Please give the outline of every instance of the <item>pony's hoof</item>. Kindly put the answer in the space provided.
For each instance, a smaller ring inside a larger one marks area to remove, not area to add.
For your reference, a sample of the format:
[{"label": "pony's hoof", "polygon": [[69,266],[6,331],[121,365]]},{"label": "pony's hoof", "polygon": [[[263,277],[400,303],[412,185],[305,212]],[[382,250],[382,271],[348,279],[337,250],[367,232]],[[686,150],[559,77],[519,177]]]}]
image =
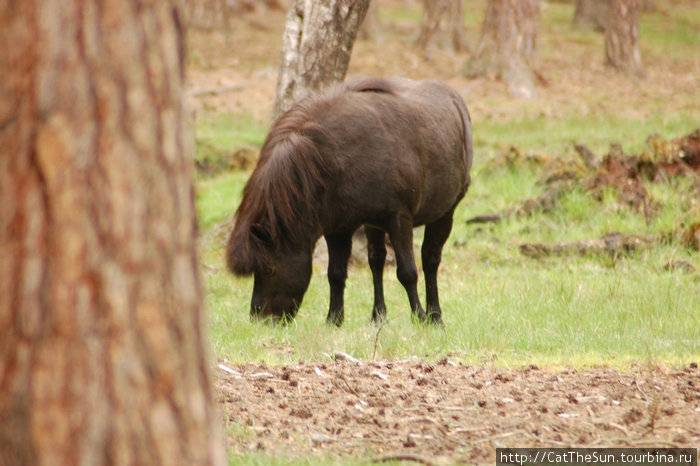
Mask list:
[{"label": "pony's hoof", "polygon": [[326,321],[326,325],[331,326],[340,327],[343,325],[344,319],[342,318],[332,318],[328,317]]},{"label": "pony's hoof", "polygon": [[412,318],[413,322],[422,324],[427,322],[427,316],[424,311],[420,310],[421,311],[414,311],[412,314]]},{"label": "pony's hoof", "polygon": [[445,326],[444,322],[440,316],[430,316],[426,323],[428,323],[437,327],[439,327],[444,328]]}]

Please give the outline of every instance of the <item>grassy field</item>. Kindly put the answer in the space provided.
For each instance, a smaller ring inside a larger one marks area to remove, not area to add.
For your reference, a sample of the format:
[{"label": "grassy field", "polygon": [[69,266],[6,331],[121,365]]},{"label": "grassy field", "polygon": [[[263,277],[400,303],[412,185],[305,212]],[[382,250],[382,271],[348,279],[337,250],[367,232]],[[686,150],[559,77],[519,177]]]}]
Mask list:
[{"label": "grassy field", "polygon": [[[549,78],[556,80],[535,102],[514,101],[488,87],[466,96],[474,119],[475,157],[472,188],[456,213],[455,227],[445,249],[439,279],[445,329],[411,324],[406,294],[396,280],[393,266],[384,270],[389,320],[380,328],[370,324],[371,280],[367,265],[351,266],[346,292],[346,321],[341,330],[325,326],[329,290],[323,264],[315,264],[313,277],[296,321],[286,327],[272,327],[249,322],[248,309],[253,279],[237,279],[226,272],[222,259],[226,233],[220,225],[234,212],[249,172],[233,171],[197,179],[197,198],[210,330],[216,355],[231,361],[264,361],[270,364],[327,360],[338,350],[365,359],[451,358],[461,362],[517,366],[531,363],[577,367],[602,364],[624,367],[632,363],[659,362],[676,366],[700,358],[700,256],[680,242],[683,229],[700,220],[697,179],[685,176],[644,183],[655,208],[650,218],[621,202],[612,190],[596,200],[581,183],[572,183],[551,210],[537,209],[527,215],[513,215],[498,223],[467,224],[465,220],[480,214],[506,211],[546,192],[545,180],[558,165],[580,166],[572,144],[583,141],[601,158],[612,142],[620,143],[627,153],[647,152],[646,139],[653,132],[669,139],[687,134],[700,126],[700,99],[696,90],[679,95],[663,87],[664,75],[637,82],[605,72],[594,81],[575,81],[576,69],[563,71],[558,43],[565,40],[575,58],[599,54],[603,36],[569,29],[572,5],[549,2],[542,15],[541,63]],[[677,6],[643,16],[641,28],[643,58],[690,72],[677,82],[697,82],[700,10],[696,2],[678,2]],[[197,120],[198,156],[205,159],[246,146],[260,146],[268,125],[244,109],[237,113],[206,112]],[[573,241],[599,238],[613,232],[662,238],[649,247],[616,257],[605,254],[573,255],[535,259],[520,254],[519,244]],[[413,11],[402,11],[382,10],[380,20],[405,23],[418,20]],[[372,44],[358,44],[356,68],[364,63],[363,53],[373,53]],[[697,271],[666,270],[668,261],[683,261]],[[562,96],[556,93],[569,88],[577,89],[576,95]],[[413,241],[418,249],[422,233],[418,228]]]},{"label": "grassy field", "polygon": [[[700,217],[691,179],[681,178],[648,185],[659,207],[649,224],[643,214],[621,204],[612,192],[599,201],[577,186],[565,193],[554,210],[509,218],[497,224],[469,225],[465,221],[474,215],[505,210],[541,193],[543,186],[538,182],[546,168],[526,163],[494,167],[489,158],[476,162],[473,188],[456,213],[455,227],[444,252],[444,261],[440,271],[441,295],[446,326],[443,330],[411,324],[405,293],[394,277],[395,269],[389,266],[385,272],[390,321],[380,329],[369,323],[371,304],[371,277],[365,265],[351,267],[346,293],[346,322],[342,329],[328,328],[324,322],[329,298],[324,266],[316,263],[312,281],[296,321],[284,329],[250,323],[247,311],[253,280],[233,278],[222,269],[221,234],[202,245],[206,265],[207,299],[216,354],[234,361],[261,360],[271,363],[326,359],[339,350],[360,358],[403,359],[413,356],[435,360],[447,355],[461,361],[518,365],[534,362],[553,365],[624,364],[654,360],[678,365],[700,354],[700,278],[697,274],[663,269],[668,260],[685,260],[700,269],[698,254],[681,245],[678,234],[653,247],[614,259],[605,254],[534,259],[521,255],[518,246],[524,242],[558,242],[598,238],[610,232],[650,235],[673,234]],[[205,231],[228,217],[234,209],[247,173],[232,173],[200,181],[198,204],[202,226]],[[482,137],[503,137],[496,129],[491,134],[482,129]],[[416,248],[420,244],[421,230],[415,230]]]}]

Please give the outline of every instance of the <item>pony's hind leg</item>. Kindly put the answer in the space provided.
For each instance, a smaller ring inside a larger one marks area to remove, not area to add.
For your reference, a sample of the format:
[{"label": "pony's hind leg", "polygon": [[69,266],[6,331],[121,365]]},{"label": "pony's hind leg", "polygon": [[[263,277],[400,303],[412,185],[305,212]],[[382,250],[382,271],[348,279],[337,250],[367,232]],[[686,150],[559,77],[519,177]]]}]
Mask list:
[{"label": "pony's hind leg", "polygon": [[383,290],[383,271],[387,252],[385,242],[386,234],[383,230],[365,225],[365,235],[367,239],[368,261],[372,273],[374,293],[374,303],[372,313],[372,321],[377,323],[383,320],[386,316],[386,308]]},{"label": "pony's hind leg", "polygon": [[341,326],[344,320],[344,291],[347,274],[347,267],[352,245],[352,233],[338,233],[325,236],[328,249],[329,258],[328,269],[328,278],[330,289],[330,305],[326,323]]},{"label": "pony's hind leg", "polygon": [[453,222],[453,210],[449,213],[433,223],[426,225],[423,244],[421,250],[422,264],[425,276],[426,292],[426,300],[427,316],[430,322],[435,323],[442,323],[441,310],[439,302],[437,278],[438,269],[441,261],[441,255],[443,247],[451,231]]},{"label": "pony's hind leg", "polygon": [[422,322],[427,318],[424,310],[421,305],[418,295],[417,288],[418,274],[413,251],[413,222],[411,216],[398,214],[389,225],[387,230],[395,252],[397,265],[397,277],[407,293],[413,316]]}]

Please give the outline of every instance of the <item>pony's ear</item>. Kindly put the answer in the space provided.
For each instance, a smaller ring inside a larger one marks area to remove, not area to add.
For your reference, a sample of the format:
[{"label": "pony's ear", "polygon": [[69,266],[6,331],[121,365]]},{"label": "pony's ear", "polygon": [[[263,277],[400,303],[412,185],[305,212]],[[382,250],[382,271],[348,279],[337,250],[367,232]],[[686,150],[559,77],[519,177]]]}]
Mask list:
[{"label": "pony's ear", "polygon": [[273,241],[270,233],[268,229],[264,226],[258,223],[250,225],[250,230],[251,236],[266,245],[272,245]]}]

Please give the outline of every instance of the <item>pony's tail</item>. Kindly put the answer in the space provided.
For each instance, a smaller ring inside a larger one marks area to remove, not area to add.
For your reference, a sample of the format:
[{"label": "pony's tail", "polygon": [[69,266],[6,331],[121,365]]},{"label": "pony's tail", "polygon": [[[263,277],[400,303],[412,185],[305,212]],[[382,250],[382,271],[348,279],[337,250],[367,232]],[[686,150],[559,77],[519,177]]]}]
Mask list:
[{"label": "pony's tail", "polygon": [[462,125],[462,141],[463,161],[467,179],[467,187],[471,184],[470,174],[473,157],[473,144],[470,115],[461,96],[457,95],[453,101],[460,118]]}]

